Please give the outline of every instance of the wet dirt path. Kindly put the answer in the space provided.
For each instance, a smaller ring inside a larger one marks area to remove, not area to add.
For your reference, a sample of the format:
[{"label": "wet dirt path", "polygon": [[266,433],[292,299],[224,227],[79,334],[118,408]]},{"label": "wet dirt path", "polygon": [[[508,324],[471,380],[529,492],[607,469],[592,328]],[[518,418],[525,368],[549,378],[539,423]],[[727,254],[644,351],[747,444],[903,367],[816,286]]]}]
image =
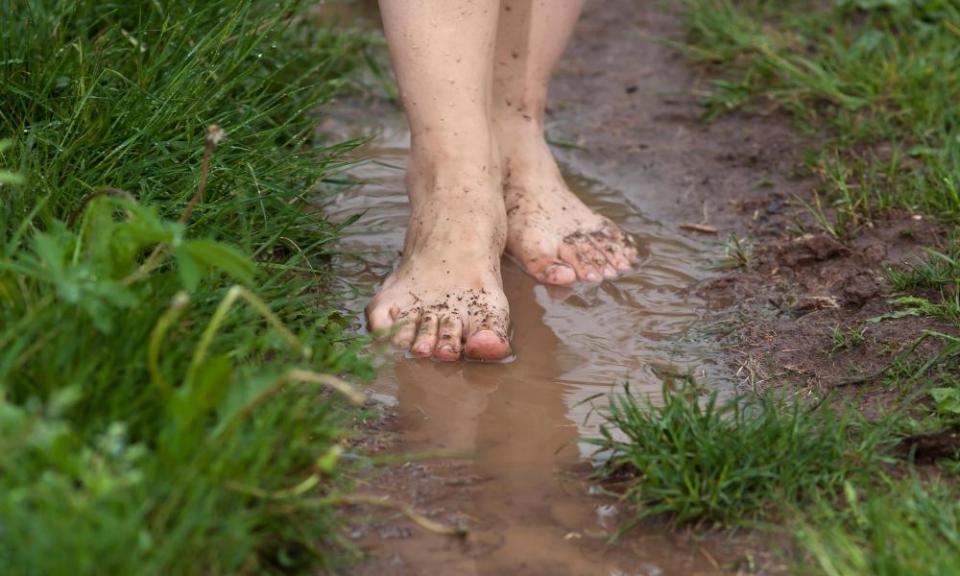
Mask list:
[{"label": "wet dirt path", "polygon": [[[466,544],[390,523],[359,535],[374,546],[375,562],[364,569],[389,574],[634,574],[628,570],[641,557],[648,573],[690,573],[710,566],[705,558],[691,553],[670,534],[650,533],[632,541],[641,551],[607,547],[603,542],[615,530],[617,508],[608,501],[589,497],[583,481],[591,448],[578,440],[595,435],[604,396],[629,381],[633,393],[659,397],[663,373],[713,373],[708,343],[686,337],[702,313],[701,301],[684,290],[703,277],[707,262],[705,246],[676,236],[643,216],[622,193],[570,173],[566,177],[588,203],[637,235],[647,252],[637,270],[616,282],[562,289],[538,285],[511,262],[504,262],[504,284],[511,305],[516,359],[508,364],[442,363],[395,353],[381,368],[374,389],[380,401],[395,406],[400,443],[394,450],[408,453],[453,452],[460,456],[416,461],[371,481],[378,491],[386,491],[413,503],[436,519],[467,525],[471,532]],[[345,230],[338,267],[342,279],[357,291],[351,307],[359,313],[376,284],[391,270],[401,246],[408,210],[403,181],[408,139],[401,113],[386,107],[375,114],[374,141],[363,150],[370,160],[350,173],[363,185],[343,192],[324,207],[334,222],[362,212],[360,223]],[[342,108],[327,129],[364,131],[362,117]]]},{"label": "wet dirt path", "polygon": [[[537,285],[511,262],[504,262],[504,283],[513,313],[515,361],[509,364],[444,363],[406,358],[398,353],[384,360],[374,387],[376,397],[397,415],[390,428],[398,433],[397,453],[457,453],[382,469],[363,481],[371,491],[384,492],[411,503],[433,519],[467,525],[471,536],[464,542],[424,532],[397,518],[359,524],[351,535],[372,557],[350,574],[723,574],[714,556],[699,544],[656,525],[642,528],[612,547],[605,543],[622,513],[610,500],[591,496],[585,482],[590,448],[581,439],[595,435],[604,396],[629,381],[633,392],[659,398],[663,372],[692,373],[713,385],[724,386],[727,375],[717,367],[716,349],[699,328],[708,313],[693,288],[710,275],[720,253],[716,239],[691,238],[676,231],[679,222],[723,222],[729,202],[713,201],[712,193],[740,189],[748,196],[758,180],[780,179],[773,167],[736,169],[723,154],[739,154],[752,146],[750,133],[706,133],[697,123],[698,108],[684,63],[652,36],[677,33],[676,19],[649,3],[613,0],[588,3],[570,54],[560,66],[550,106],[550,137],[575,146],[557,146],[569,182],[587,203],[638,236],[647,253],[638,269],[618,281],[563,290]],[[324,207],[334,222],[362,212],[361,220],[346,230],[337,264],[343,286],[355,290],[353,309],[358,312],[395,263],[402,243],[408,207],[402,181],[408,139],[402,113],[385,101],[344,101],[328,110],[320,131],[334,138],[374,136],[361,153],[369,160],[350,174],[364,184],[344,191]],[[723,179],[707,174],[720,164],[726,168]]]}]

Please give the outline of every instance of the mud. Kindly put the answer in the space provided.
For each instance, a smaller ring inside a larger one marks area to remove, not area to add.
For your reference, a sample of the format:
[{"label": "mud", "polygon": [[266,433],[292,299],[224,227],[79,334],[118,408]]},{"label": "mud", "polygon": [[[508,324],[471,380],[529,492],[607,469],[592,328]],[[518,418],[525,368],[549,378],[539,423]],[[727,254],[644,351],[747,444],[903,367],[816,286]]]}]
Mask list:
[{"label": "mud", "polygon": [[[865,223],[840,242],[817,228],[808,208],[819,182],[803,162],[804,151],[819,146],[819,135],[800,135],[782,112],[762,104],[726,114],[711,123],[704,123],[702,100],[716,71],[691,67],[665,40],[684,41],[681,19],[663,4],[615,0],[589,4],[552,88],[549,127],[559,157],[573,169],[622,191],[648,216],[685,235],[698,237],[714,249],[733,236],[744,241],[750,262],[736,271],[723,271],[728,264],[717,249],[710,267],[717,273],[692,289],[712,312],[696,330],[713,338],[713,348],[725,366],[735,371],[737,387],[752,390],[787,386],[808,392],[847,388],[864,408],[886,406],[901,392],[883,386],[880,373],[897,355],[902,345],[930,328],[954,334],[955,328],[934,319],[903,318],[893,322],[868,323],[864,345],[832,351],[832,329],[856,326],[893,310],[894,293],[883,270],[922,257],[922,247],[946,248],[946,227],[916,216],[894,212]],[[918,352],[922,358],[937,352],[937,344],[929,341]]]},{"label": "mud", "polygon": [[[802,151],[816,142],[797,135],[777,112],[734,113],[705,126],[699,94],[705,80],[662,40],[684,38],[679,19],[661,4],[628,0],[588,1],[572,45],[554,81],[548,113],[549,134],[572,186],[591,206],[633,235],[643,253],[640,266],[621,280],[564,289],[539,285],[507,261],[502,274],[513,318],[515,360],[507,365],[443,364],[388,354],[374,387],[389,438],[367,448],[375,454],[433,454],[432,458],[400,457],[401,464],[377,468],[360,479],[360,489],[409,502],[432,519],[466,526],[471,532],[465,541],[434,535],[376,510],[359,510],[349,536],[369,557],[350,574],[662,574],[781,573],[786,567],[776,544],[746,535],[691,534],[653,523],[643,524],[612,547],[605,542],[630,511],[589,487],[591,447],[582,440],[596,434],[603,397],[628,380],[634,392],[658,398],[662,373],[689,373],[722,392],[794,384],[806,389],[842,386],[880,370],[896,352],[896,343],[936,323],[915,317],[870,326],[864,347],[830,352],[830,331],[888,312],[891,292],[881,268],[917,255],[920,245],[935,245],[942,232],[929,222],[896,214],[842,242],[816,232],[798,198],[809,198],[817,182],[800,164]],[[353,309],[358,312],[394,263],[402,243],[407,207],[402,185],[407,139],[402,117],[392,103],[369,95],[347,99],[326,111],[319,130],[328,137],[377,136],[364,151],[369,161],[350,174],[364,185],[347,189],[324,208],[336,220],[363,212],[359,225],[348,227],[337,262],[343,289],[354,291]],[[752,256],[748,267],[725,271],[723,241],[730,235],[749,238]],[[932,453],[939,439],[917,439],[916,458]]]}]

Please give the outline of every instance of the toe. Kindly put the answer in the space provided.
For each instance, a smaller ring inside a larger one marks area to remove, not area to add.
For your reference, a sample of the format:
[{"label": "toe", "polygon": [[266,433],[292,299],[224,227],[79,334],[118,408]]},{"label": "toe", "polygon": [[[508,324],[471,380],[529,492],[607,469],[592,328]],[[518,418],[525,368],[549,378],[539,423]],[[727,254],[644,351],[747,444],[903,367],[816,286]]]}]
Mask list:
[{"label": "toe", "polygon": [[483,360],[498,360],[506,357],[512,352],[507,337],[507,332],[509,324],[509,312],[504,308],[492,308],[482,314],[471,314],[471,330],[466,340],[464,355],[469,358]]},{"label": "toe", "polygon": [[568,240],[561,246],[558,254],[562,261],[574,269],[579,280],[584,281],[598,282],[602,280],[602,274],[601,270],[597,269],[592,259],[586,256],[587,247],[593,250],[585,240]]},{"label": "toe", "polygon": [[438,318],[436,314],[429,312],[424,312],[421,316],[419,324],[416,331],[416,337],[410,349],[413,354],[419,356],[429,356],[433,353],[437,340],[438,322]]},{"label": "toe", "polygon": [[520,255],[518,261],[525,271],[542,283],[565,285],[574,283],[577,278],[577,274],[571,266],[551,255],[556,255],[558,250],[556,245],[547,242],[542,239],[535,238],[526,240],[516,252]]},{"label": "toe", "polygon": [[577,275],[574,269],[565,263],[557,262],[546,267],[542,273],[536,277],[538,280],[545,283],[559,285],[568,285],[573,283],[577,280]]},{"label": "toe", "polygon": [[633,260],[627,257],[622,248],[617,248],[611,257],[613,266],[620,272],[626,272],[632,268]]},{"label": "toe", "polygon": [[614,243],[605,238],[591,238],[591,244],[596,252],[603,260],[603,264],[597,263],[596,265],[602,272],[605,279],[612,279],[618,277],[618,271],[616,263]]},{"label": "toe", "polygon": [[602,227],[592,235],[597,240],[601,240],[603,245],[614,250],[611,252],[607,252],[608,256],[613,256],[616,261],[610,262],[617,268],[623,270],[621,261],[625,260],[628,267],[638,259],[639,254],[634,237],[620,229],[617,225],[610,220],[605,218]]},{"label": "toe", "polygon": [[418,308],[410,308],[397,315],[395,322],[398,328],[392,339],[393,344],[400,348],[409,348],[415,339],[420,312]]},{"label": "toe", "polygon": [[597,247],[593,241],[587,240],[579,245],[580,258],[593,269],[587,271],[587,275],[584,280],[595,282],[600,282],[605,275],[605,270],[608,266],[608,262],[602,251]]},{"label": "toe", "polygon": [[381,332],[386,330],[392,326],[394,322],[394,314],[391,314],[390,306],[384,305],[380,305],[373,302],[365,309],[368,327],[371,332]]},{"label": "toe", "polygon": [[462,347],[462,322],[458,316],[454,315],[442,317],[439,323],[439,330],[437,344],[434,350],[433,355],[439,360],[452,361],[459,359]]},{"label": "toe", "polygon": [[603,249],[609,263],[613,268],[619,272],[623,272],[628,271],[631,267],[631,261],[624,252],[624,245],[614,242],[607,242]]}]

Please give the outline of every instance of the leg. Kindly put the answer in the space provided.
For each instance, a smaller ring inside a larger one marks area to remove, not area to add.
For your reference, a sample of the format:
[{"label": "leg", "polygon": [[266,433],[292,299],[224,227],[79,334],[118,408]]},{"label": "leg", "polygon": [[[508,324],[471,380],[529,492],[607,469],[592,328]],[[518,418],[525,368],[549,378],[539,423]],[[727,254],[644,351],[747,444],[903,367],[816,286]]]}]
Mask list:
[{"label": "leg", "polygon": [[549,79],[568,41],[580,11],[582,0],[503,0],[496,49],[493,102],[495,133],[499,142],[504,172],[504,191],[508,221],[507,253],[516,259],[526,271],[543,283],[568,284],[578,280],[599,281],[629,269],[638,256],[630,238],[610,221],[587,208],[567,187],[546,142],[544,132],[544,111]]},{"label": "leg", "polygon": [[493,56],[500,0],[380,0],[381,13],[400,92],[411,129],[411,160],[407,178],[411,212],[402,258],[396,271],[386,281],[367,309],[368,322],[373,330],[383,330],[399,323],[393,342],[417,355],[455,361],[461,355],[483,359],[499,359],[510,353],[507,335],[509,316],[500,276],[500,258],[505,244],[506,224],[498,157],[489,119]]}]

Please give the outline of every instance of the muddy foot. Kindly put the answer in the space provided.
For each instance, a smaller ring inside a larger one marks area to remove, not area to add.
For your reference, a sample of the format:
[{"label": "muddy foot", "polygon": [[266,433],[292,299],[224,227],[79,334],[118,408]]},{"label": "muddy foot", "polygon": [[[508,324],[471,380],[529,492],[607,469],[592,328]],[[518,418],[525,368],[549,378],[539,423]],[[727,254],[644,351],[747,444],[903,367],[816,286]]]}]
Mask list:
[{"label": "muddy foot", "polygon": [[[469,169],[452,171],[459,173],[454,182],[443,184],[443,178],[411,176],[410,181],[412,210],[402,261],[367,308],[368,323],[373,331],[395,330],[392,340],[396,346],[409,350],[413,355],[451,361],[462,357],[486,360],[502,359],[511,353],[508,337],[509,321],[508,303],[502,289],[500,274],[500,257],[504,243],[505,225],[499,181],[488,174],[485,165],[472,180],[463,176]],[[432,182],[429,190],[416,182]]]},{"label": "muddy foot", "polygon": [[508,223],[507,253],[518,261],[525,270],[540,282],[563,285],[579,281],[597,282],[615,277],[631,268],[639,256],[633,240],[611,221],[587,208],[566,185],[547,145],[539,140],[522,147],[512,147],[517,153],[506,152],[504,190]]}]

